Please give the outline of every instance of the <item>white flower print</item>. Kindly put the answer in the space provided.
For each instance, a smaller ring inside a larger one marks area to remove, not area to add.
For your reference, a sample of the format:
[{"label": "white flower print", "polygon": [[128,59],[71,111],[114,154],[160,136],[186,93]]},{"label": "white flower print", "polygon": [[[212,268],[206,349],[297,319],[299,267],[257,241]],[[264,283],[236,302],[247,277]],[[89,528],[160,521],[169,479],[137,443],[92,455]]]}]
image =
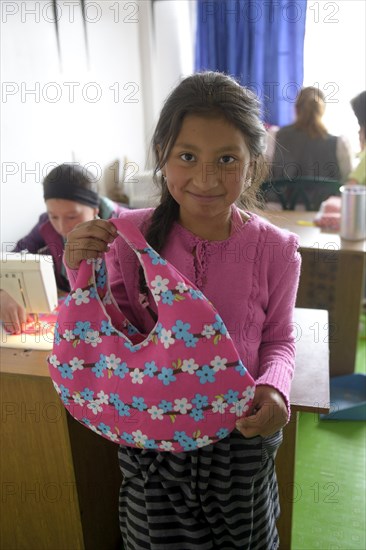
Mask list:
[{"label": "white flower print", "polygon": [[162,420],[163,420],[163,416],[164,410],[154,405],[147,411],[151,416],[152,420],[157,420],[155,419]]},{"label": "white flower print", "polygon": [[223,414],[225,413],[225,409],[228,407],[228,403],[224,401],[225,400],[221,397],[219,397],[219,398],[211,403],[212,407],[212,411],[215,413],[217,412],[221,414]]},{"label": "white flower print", "polygon": [[86,304],[90,302],[89,296],[90,292],[89,290],[85,290],[83,291],[80,287],[73,292],[72,297],[75,301],[75,305],[79,306],[80,305],[84,303]]},{"label": "white flower print", "polygon": [[144,373],[140,371],[140,369],[136,368],[131,372],[130,371],[130,375],[132,379],[132,383],[137,384],[135,383],[142,384],[143,382]]},{"label": "white flower print", "polygon": [[192,404],[189,403],[187,399],[188,398],[183,398],[179,399],[175,399],[174,401],[175,405],[173,409],[175,410],[173,411],[179,412],[183,414],[187,414],[188,410],[192,409]]},{"label": "white flower print", "polygon": [[237,417],[240,417],[244,415],[244,411],[245,413],[248,409],[247,401],[243,399],[242,399],[230,408],[230,413],[236,414]]},{"label": "white flower print", "polygon": [[76,404],[82,406],[84,405],[85,401],[86,400],[82,398],[80,393],[76,393],[73,395],[73,399],[75,403]]},{"label": "white flower print", "polygon": [[202,447],[212,443],[212,440],[208,437],[210,436],[205,435],[205,436],[201,438],[197,438],[196,441],[197,447]]},{"label": "white flower print", "polygon": [[176,290],[181,294],[187,291],[188,289],[188,288],[184,282],[178,282],[175,288],[175,290]]},{"label": "white flower print", "polygon": [[91,410],[95,416],[98,412],[102,412],[103,408],[102,407],[98,401],[93,401],[87,404],[87,408],[91,409]]},{"label": "white flower print", "polygon": [[171,346],[170,345],[174,344],[174,338],[172,338],[172,332],[171,330],[167,330],[163,328],[161,331],[160,336],[160,340],[162,344],[163,344],[165,349],[167,349]]},{"label": "white flower print", "polygon": [[142,434],[141,430],[136,430],[138,431],[132,432],[132,433],[135,443],[144,445],[146,441],[148,438],[146,435]]},{"label": "white flower print", "polygon": [[165,278],[164,279],[159,275],[158,274],[152,282],[151,281],[151,286],[154,287],[154,294],[157,294],[168,291],[168,287],[167,284],[169,283],[169,279]]},{"label": "white flower print", "polygon": [[255,387],[249,386],[242,392],[242,395],[246,401],[248,401],[254,398],[255,391]]},{"label": "white flower print", "polygon": [[121,362],[121,358],[115,356],[117,355],[113,354],[109,355],[111,356],[106,357],[106,361],[107,367],[108,369],[115,370]]},{"label": "white flower print", "polygon": [[214,372],[217,372],[221,370],[226,370],[226,366],[227,360],[226,358],[222,358],[218,356],[214,356],[216,357],[210,363],[213,368]]},{"label": "white flower print", "polygon": [[190,374],[194,374],[194,373],[199,367],[199,366],[192,357],[191,359],[186,360],[188,359],[183,360],[181,369],[183,372],[187,372]]},{"label": "white flower print", "polygon": [[107,305],[112,303],[111,295],[109,291],[107,291],[102,301],[103,303],[103,304]]},{"label": "white flower print", "polygon": [[102,391],[98,392],[97,397],[98,397],[97,402],[101,404],[108,404],[109,400],[109,398],[108,394],[105,394],[105,392],[101,390]]},{"label": "white flower print", "polygon": [[115,442],[119,441],[118,440],[118,435],[109,431],[108,431],[106,435],[107,435],[109,439]]},{"label": "white flower print", "polygon": [[161,299],[160,293],[154,289],[152,289],[152,294],[156,302],[159,302]]},{"label": "white flower print", "polygon": [[168,441],[162,441],[160,445],[159,446],[160,449],[164,451],[173,451],[175,450],[173,445],[172,442]]},{"label": "white flower print", "polygon": [[56,367],[61,364],[58,360],[56,355],[51,355],[49,358],[49,362],[52,366]]},{"label": "white flower print", "polygon": [[73,372],[74,371],[79,370],[83,370],[84,367],[83,366],[85,361],[83,359],[79,359],[76,357],[74,357],[70,362],[69,360],[69,364]]},{"label": "white flower print", "polygon": [[66,341],[70,341],[75,339],[75,337],[74,333],[70,330],[66,329],[63,335],[63,337]]},{"label": "white flower print", "polygon": [[204,325],[204,328],[200,334],[210,340],[211,336],[214,336],[216,331],[215,330],[212,325],[206,325],[208,324]]},{"label": "white flower print", "polygon": [[91,344],[92,347],[96,347],[98,344],[102,342],[101,336],[100,338],[99,336],[99,332],[95,330],[89,330],[86,332],[85,339],[85,343],[87,344]]}]

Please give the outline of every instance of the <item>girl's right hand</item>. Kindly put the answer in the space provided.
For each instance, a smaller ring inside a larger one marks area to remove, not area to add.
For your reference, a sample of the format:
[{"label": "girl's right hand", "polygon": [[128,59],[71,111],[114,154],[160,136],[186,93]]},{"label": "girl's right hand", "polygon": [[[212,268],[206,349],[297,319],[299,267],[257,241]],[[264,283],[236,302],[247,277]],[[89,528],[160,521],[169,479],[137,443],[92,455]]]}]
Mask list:
[{"label": "girl's right hand", "polygon": [[82,260],[101,257],[103,253],[108,251],[109,245],[113,242],[117,235],[117,231],[114,225],[106,220],[97,219],[79,224],[67,235],[67,241],[65,245],[65,253],[64,257],[67,266],[72,269],[77,269]]},{"label": "girl's right hand", "polygon": [[0,290],[0,318],[3,324],[5,329],[8,333],[15,334],[20,334],[23,326],[27,321],[27,315],[25,309],[20,305],[4,290]]}]

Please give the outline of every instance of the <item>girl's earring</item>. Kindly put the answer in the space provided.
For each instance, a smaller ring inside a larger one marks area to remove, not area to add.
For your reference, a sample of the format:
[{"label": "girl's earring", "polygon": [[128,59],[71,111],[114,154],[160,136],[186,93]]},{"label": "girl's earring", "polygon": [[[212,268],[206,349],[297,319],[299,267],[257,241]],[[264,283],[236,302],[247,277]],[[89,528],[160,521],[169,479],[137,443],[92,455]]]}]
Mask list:
[{"label": "girl's earring", "polygon": [[164,175],[162,175],[163,183],[166,184],[167,180],[166,176]]}]

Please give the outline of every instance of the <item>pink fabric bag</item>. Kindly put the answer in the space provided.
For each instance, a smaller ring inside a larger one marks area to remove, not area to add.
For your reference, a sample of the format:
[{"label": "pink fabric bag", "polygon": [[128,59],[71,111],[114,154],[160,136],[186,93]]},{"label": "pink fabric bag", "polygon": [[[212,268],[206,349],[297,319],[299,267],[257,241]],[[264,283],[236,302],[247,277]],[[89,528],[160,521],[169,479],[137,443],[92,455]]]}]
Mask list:
[{"label": "pink fabric bag", "polygon": [[64,404],[73,417],[103,437],[122,445],[174,452],[189,451],[215,442],[227,436],[235,427],[235,422],[249,410],[254,394],[254,382],[242,363],[228,332],[215,308],[195,286],[149,246],[138,229],[128,221],[121,219],[112,220],[120,235],[133,250],[144,269],[145,277],[158,308],[158,322],[148,335],[139,333],[120,311],[111,294],[104,259],[83,261],[80,266],[75,287],[70,293],[61,307],[56,325],[53,352],[48,359],[50,372],[54,385]]}]

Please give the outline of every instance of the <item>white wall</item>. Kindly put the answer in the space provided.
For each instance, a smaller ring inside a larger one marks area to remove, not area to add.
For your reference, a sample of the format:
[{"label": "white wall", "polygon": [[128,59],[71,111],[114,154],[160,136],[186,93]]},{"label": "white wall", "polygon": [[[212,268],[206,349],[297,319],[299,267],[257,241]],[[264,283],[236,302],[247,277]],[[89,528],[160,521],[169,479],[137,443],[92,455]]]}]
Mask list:
[{"label": "white wall", "polygon": [[[85,48],[80,3],[59,0],[59,22],[62,62],[61,67],[58,58],[51,2],[29,1],[1,2],[2,97],[1,102],[2,127],[1,144],[1,243],[13,242],[29,231],[40,213],[44,210],[41,182],[52,164],[75,161],[90,167],[97,175],[114,158],[125,158],[144,168],[146,147],[143,114],[139,41],[139,29],[144,11],[139,9],[141,2],[122,2],[110,1],[88,2],[87,21],[90,61],[88,66]],[[36,89],[36,94],[26,93]]]}]

